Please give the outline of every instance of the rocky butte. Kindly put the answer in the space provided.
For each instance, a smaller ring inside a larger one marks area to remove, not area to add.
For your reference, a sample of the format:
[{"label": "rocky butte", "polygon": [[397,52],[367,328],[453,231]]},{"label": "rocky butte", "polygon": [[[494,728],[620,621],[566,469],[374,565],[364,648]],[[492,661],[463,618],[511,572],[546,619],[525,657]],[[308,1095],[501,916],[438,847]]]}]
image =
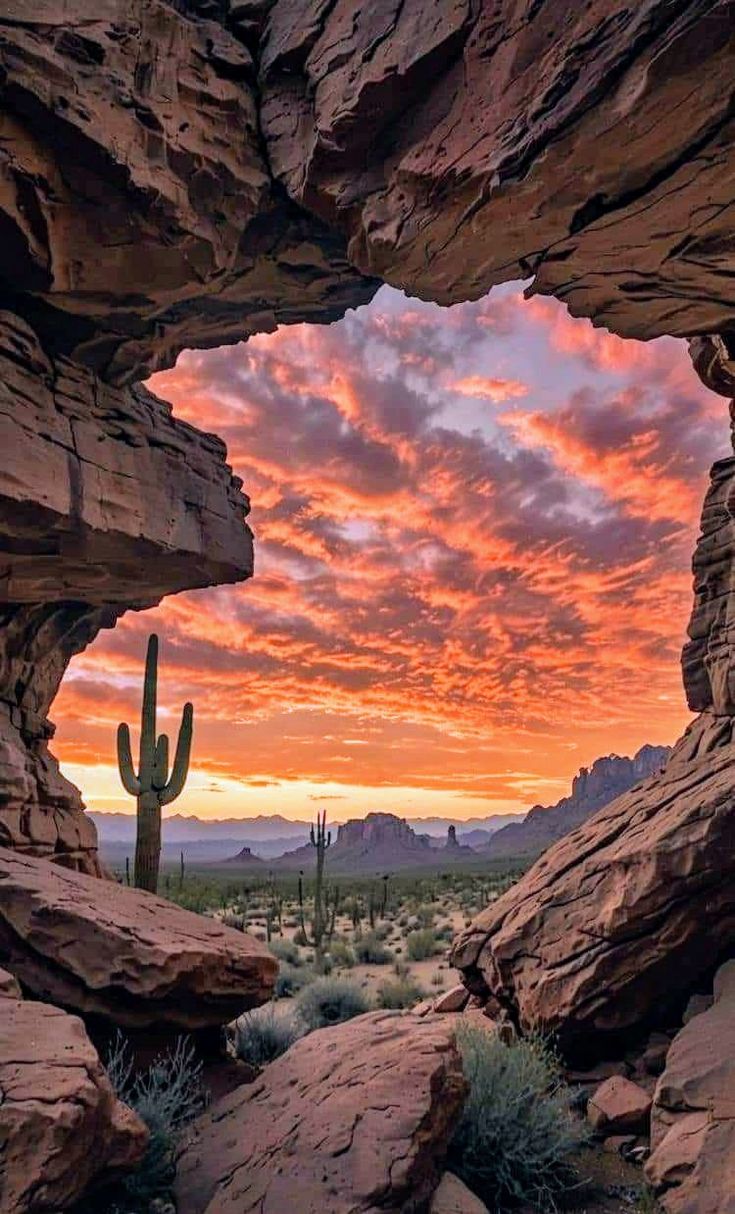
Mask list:
[{"label": "rocky butte", "polygon": [[[0,551],[0,962],[11,972],[4,986],[1,1131],[15,1146],[2,1179],[2,1207],[12,1212],[67,1208],[97,1172],[129,1165],[144,1149],[143,1132],[113,1097],[79,1018],[89,1011],[140,1024],[190,1021],[207,1031],[270,993],[276,964],[256,941],[135,891],[118,891],[102,880],[94,828],[52,755],[49,710],[69,659],[121,616],[183,589],[243,580],[253,572],[247,500],[218,439],[182,423],[138,382],[187,347],[215,346],[296,321],[328,322],[368,299],[382,281],[443,304],[479,297],[497,283],[520,278],[623,337],[690,337],[695,368],[714,392],[735,394],[733,0],[440,1],[276,0],[5,0],[0,15]],[[712,1068],[712,1049],[735,1019],[731,960],[735,949],[733,579],[735,457],[725,451],[712,472],[695,559],[695,600],[682,667],[689,705],[698,715],[664,768],[561,839],[455,942],[454,958],[468,987],[519,1029],[554,1029],[568,1054],[598,1055],[655,1027],[663,1005],[679,1016],[694,988],[709,988],[715,1001],[676,1036],[654,1096],[651,1177],[669,1214],[726,1214],[733,1192],[732,1049]],[[344,1210],[403,1209],[411,1187],[428,1205],[464,1088],[450,1028],[377,1016],[331,1038],[313,1070],[300,1050],[276,1065],[321,1102],[330,1072],[347,1077],[351,1057],[363,1057],[365,1091],[374,1093],[371,1147],[380,1157],[366,1176],[359,1144],[343,1134],[356,1112],[346,1079],[329,1126],[310,1113],[288,1159],[314,1210],[326,1206],[312,1144],[330,1141]],[[226,1107],[243,1128],[241,1156],[211,1149],[214,1113],[199,1138],[211,1166],[201,1177],[197,1209],[230,1209],[220,1186],[247,1166],[258,1179],[257,1208],[279,1208],[270,1120],[277,1098],[267,1082]],[[387,1102],[401,1108],[401,1134],[387,1142],[377,1112]],[[161,981],[151,972],[150,957],[163,958]],[[399,1095],[382,1085],[394,1073]]]}]

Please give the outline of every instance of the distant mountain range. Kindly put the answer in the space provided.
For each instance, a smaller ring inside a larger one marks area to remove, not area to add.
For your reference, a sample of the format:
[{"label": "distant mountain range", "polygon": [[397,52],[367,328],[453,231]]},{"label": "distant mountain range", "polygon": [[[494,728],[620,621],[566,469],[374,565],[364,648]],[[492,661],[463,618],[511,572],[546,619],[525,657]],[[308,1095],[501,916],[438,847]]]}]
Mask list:
[{"label": "distant mountain range", "polygon": [[[631,758],[612,755],[598,759],[588,768],[582,768],[573,781],[571,794],[550,807],[535,806],[526,814],[508,814],[462,821],[449,818],[429,817],[407,820],[391,813],[369,813],[366,817],[331,826],[330,869],[342,873],[394,872],[400,869],[457,866],[487,859],[535,857],[604,806],[665,765],[672,748],[645,745]],[[314,862],[314,850],[309,843],[310,822],[289,819],[279,814],[243,819],[203,819],[176,814],[163,822],[163,862],[177,862],[182,851],[187,863],[226,866],[231,869],[289,871],[308,870]],[[136,824],[135,814],[90,812],[97,827],[102,857],[109,864],[121,864],[133,853]]]},{"label": "distant mountain range", "polygon": [[[170,862],[178,858],[182,849],[187,860],[200,863],[228,859],[245,846],[255,855],[267,861],[308,843],[310,826],[309,821],[291,820],[278,814],[248,818],[205,819],[177,814],[163,819],[163,859]],[[426,817],[410,820],[411,827],[430,837],[432,845],[443,847],[449,827],[455,826],[460,843],[468,843],[472,846],[489,840],[495,832],[510,823],[522,820],[524,814],[502,814],[494,817],[478,818],[462,821],[457,819]],[[91,811],[89,815],[96,825],[102,853],[109,863],[120,863],[135,845],[136,818],[133,813],[103,813]],[[333,823],[330,827],[335,837],[340,825]]]},{"label": "distant mountain range", "polygon": [[535,856],[582,823],[594,813],[627,791],[640,781],[658,772],[665,764],[671,752],[672,747],[643,745],[632,759],[615,755],[597,759],[590,768],[582,768],[573,781],[571,794],[550,807],[536,806],[531,809],[522,822],[508,825],[493,835],[478,851],[489,858]]}]

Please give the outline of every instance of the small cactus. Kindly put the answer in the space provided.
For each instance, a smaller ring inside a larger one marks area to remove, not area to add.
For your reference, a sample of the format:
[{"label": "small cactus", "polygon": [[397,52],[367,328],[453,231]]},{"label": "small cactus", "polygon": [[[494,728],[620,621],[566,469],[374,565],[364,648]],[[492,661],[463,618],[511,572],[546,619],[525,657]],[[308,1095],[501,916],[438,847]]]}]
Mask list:
[{"label": "small cactus", "polygon": [[137,799],[137,829],[134,874],[135,887],[155,892],[157,888],[161,846],[161,808],[173,801],[182,792],[188,772],[193,728],[193,705],[187,702],[184,707],[173,766],[169,777],[169,739],[165,733],[156,738],[158,637],[153,634],[149,637],[146,657],[141,724],[139,766],[137,776],[133,766],[129,725],[120,723],[117,734],[117,756],[121,780],[126,791]]}]

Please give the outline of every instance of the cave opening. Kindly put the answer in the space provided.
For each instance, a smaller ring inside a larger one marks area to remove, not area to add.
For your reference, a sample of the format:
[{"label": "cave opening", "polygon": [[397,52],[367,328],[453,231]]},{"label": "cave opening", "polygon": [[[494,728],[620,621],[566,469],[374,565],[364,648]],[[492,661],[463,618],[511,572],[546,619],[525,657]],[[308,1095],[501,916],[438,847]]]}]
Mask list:
[{"label": "cave opening", "polygon": [[555,802],[566,793],[577,769],[608,753],[635,754],[643,744],[671,745],[690,717],[681,687],[680,654],[691,606],[691,562],[708,468],[728,444],[722,400],[700,384],[683,341],[666,337],[644,343],[611,335],[549,298],[523,299],[522,284],[509,284],[474,302],[441,308],[384,286],[372,301],[329,326],[288,325],[239,345],[181,354],[174,368],[151,376],[146,387],[172,404],[174,417],[225,439],[229,462],[250,496],[256,575],[246,582],[166,596],[160,606],[128,613],[71,662],[51,714],[56,724],[55,752],[99,823],[115,835],[114,814],[134,811],[116,773],[115,728],[120,719],[137,726],[146,634],[161,634],[161,723],[175,731],[181,703],[194,700],[197,720],[192,769],[185,792],[167,811],[216,818],[279,814],[305,821],[322,804],[336,822],[377,809],[408,817],[483,818]]}]

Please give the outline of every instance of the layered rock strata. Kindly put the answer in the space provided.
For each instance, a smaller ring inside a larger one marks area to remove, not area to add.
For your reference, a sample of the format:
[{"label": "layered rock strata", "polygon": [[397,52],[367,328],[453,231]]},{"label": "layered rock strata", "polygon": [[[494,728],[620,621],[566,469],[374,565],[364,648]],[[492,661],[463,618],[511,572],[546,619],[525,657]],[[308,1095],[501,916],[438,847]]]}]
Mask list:
[{"label": "layered rock strata", "polygon": [[50,359],[27,322],[6,311],[0,314],[0,529],[2,584],[0,617],[0,843],[34,855],[48,855],[72,868],[98,873],[95,826],[84,816],[79,792],[61,774],[47,746],[53,731],[47,715],[70,657],[92,641],[101,627],[111,627],[126,608],[151,606],[170,591],[245,578],[252,570],[252,536],[244,521],[249,504],[226,463],[223,443],[172,417],[171,408],[143,388],[119,389],[102,383],[92,372],[64,358]]},{"label": "layered rock strata", "polygon": [[0,961],[33,996],[87,1016],[101,1016],[108,1023],[127,1029],[163,1026],[176,1032],[218,1027],[271,997],[278,966],[266,947],[247,934],[221,925],[218,921],[185,910],[157,896],[82,874],[0,847]]},{"label": "layered rock strata", "polygon": [[304,1037],[268,1067],[256,1083],[238,1089],[215,1104],[196,1124],[179,1157],[175,1190],[178,1214],[278,1214],[297,1205],[300,1214],[373,1214],[423,1209],[439,1181],[442,1164],[466,1091],[451,1017],[420,1018],[395,1012],[374,1012]]}]

